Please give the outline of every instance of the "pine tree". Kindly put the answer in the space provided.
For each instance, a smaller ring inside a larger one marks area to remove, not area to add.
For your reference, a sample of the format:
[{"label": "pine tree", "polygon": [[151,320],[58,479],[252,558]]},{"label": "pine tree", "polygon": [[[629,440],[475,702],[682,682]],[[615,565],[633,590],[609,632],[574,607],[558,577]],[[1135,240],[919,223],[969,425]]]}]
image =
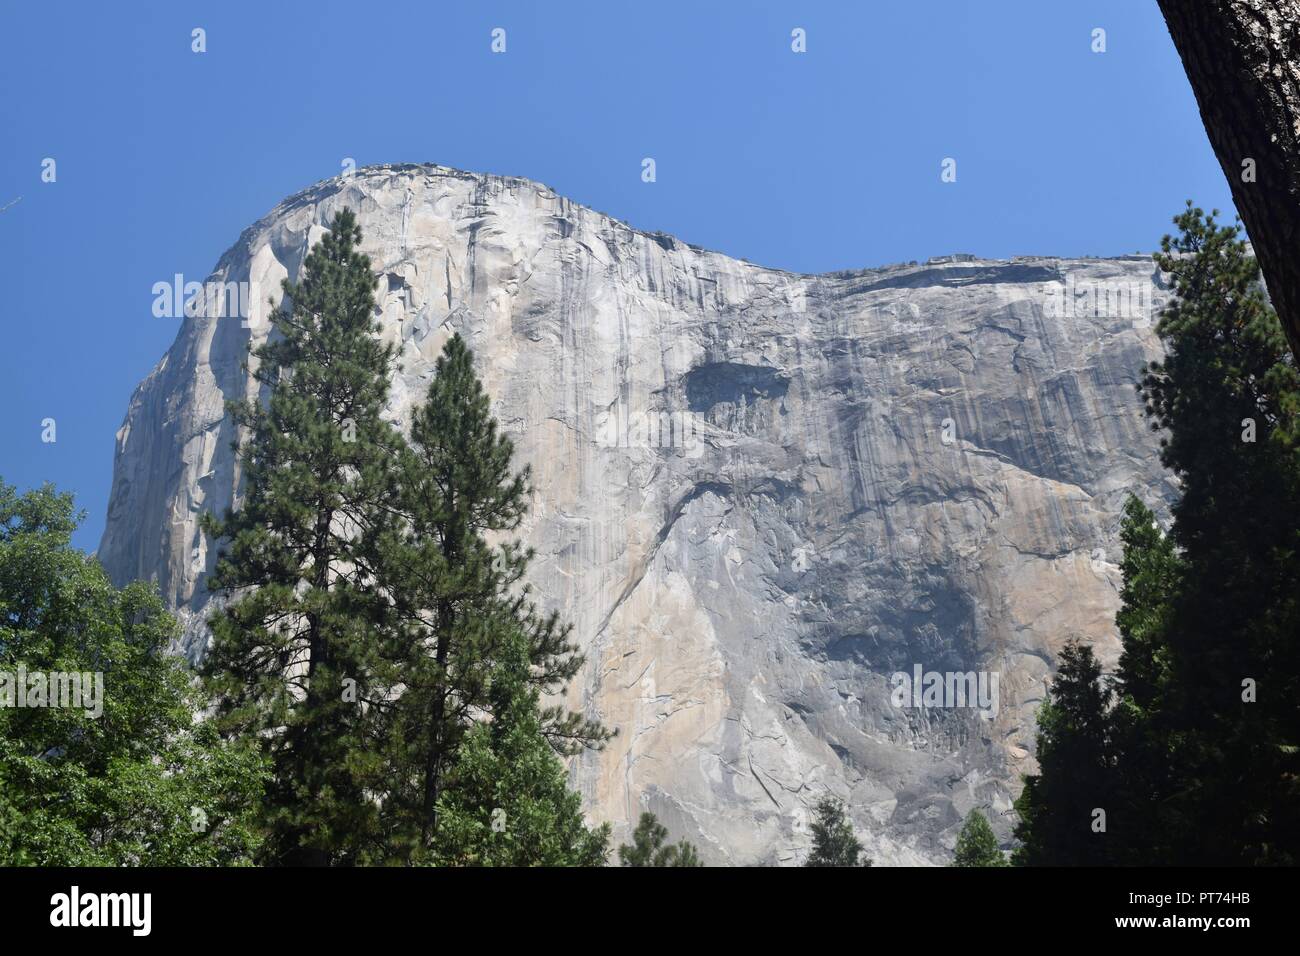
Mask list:
[{"label": "pine tree", "polygon": [[505,647],[494,671],[489,693],[494,719],[479,722],[464,735],[440,797],[435,858],[441,865],[509,866],[602,866],[607,861],[609,824],[591,830],[584,823],[579,796],[567,789],[565,769],[543,733],[537,690],[529,681],[528,647],[520,634]]},{"label": "pine tree", "polygon": [[820,800],[815,809],[815,814],[811,829],[813,837],[813,849],[804,865],[810,867],[845,867],[872,866],[872,860],[865,858],[861,859],[862,845],[855,836],[852,825],[846,816],[843,805],[839,801],[826,797]]},{"label": "pine tree", "polygon": [[1178,592],[1183,570],[1171,537],[1161,530],[1152,511],[1133,496],[1125,504],[1121,533],[1123,545],[1121,607],[1116,619],[1123,644],[1116,681],[1115,705],[1109,718],[1116,765],[1110,833],[1111,862],[1134,865],[1174,859],[1183,852],[1179,847],[1194,839],[1167,801],[1175,789],[1175,771],[1169,756],[1167,700],[1170,696],[1170,651],[1168,630],[1172,603]]},{"label": "pine tree", "polygon": [[1014,834],[1019,842],[1012,859],[1016,865],[1099,865],[1107,862],[1109,816],[1114,812],[1111,750],[1107,717],[1113,693],[1104,681],[1091,647],[1072,641],[1064,647],[1056,677],[1038,712],[1037,755],[1039,774],[1028,776],[1015,806],[1019,820]]},{"label": "pine tree", "polygon": [[1173,540],[1161,530],[1154,514],[1137,498],[1130,496],[1125,505],[1120,538],[1123,544],[1121,606],[1116,618],[1123,644],[1120,665],[1122,691],[1135,705],[1145,708],[1155,706],[1167,675],[1168,660],[1167,633],[1170,604],[1178,590],[1182,571]]},{"label": "pine tree", "polygon": [[1006,858],[1000,849],[995,835],[987,819],[979,809],[972,809],[967,816],[957,841],[953,866],[962,867],[1000,867],[1008,865]]},{"label": "pine tree", "polygon": [[1162,535],[1151,512],[1133,498],[1125,505],[1123,605],[1116,619],[1124,642],[1112,707],[1094,669],[1077,666],[1057,684],[1069,697],[1039,710],[1041,774],[1028,780],[1017,806],[1021,816],[1016,862],[1053,863],[1098,862],[1101,843],[1081,836],[1075,822],[1093,800],[1110,811],[1103,858],[1119,864],[1239,865],[1300,862],[1300,642],[1300,377],[1261,285],[1257,265],[1235,227],[1222,227],[1189,202],[1155,260],[1171,281],[1175,297],[1156,326],[1167,350],[1139,383],[1153,428],[1162,432],[1161,462],[1180,479],[1171,531]]},{"label": "pine tree", "polygon": [[[499,432],[464,340],[456,333],[444,346],[424,403],[414,412],[408,447],[401,457],[399,505],[404,523],[383,545],[385,576],[402,626],[400,646],[394,661],[404,688],[386,723],[388,797],[384,825],[390,860],[428,862],[438,841],[439,813],[449,770],[467,733],[513,699],[493,697],[492,686],[522,640],[529,665],[523,679],[531,689],[548,695],[562,689],[584,661],[556,614],[539,614],[522,579],[533,553],[505,536],[520,527],[531,491],[528,469],[512,470],[513,443]],[[589,746],[599,747],[611,735],[597,723],[555,705],[537,710],[541,735],[561,754],[574,754]]]},{"label": "pine tree", "polygon": [[[184,660],[166,653],[180,630],[153,589],[138,582],[116,590],[97,561],[69,544],[79,520],[70,497],[48,486],[22,495],[0,481],[0,747],[0,865],[83,866],[165,866],[250,864],[259,841],[255,813],[265,775],[262,757],[249,741],[223,742],[209,721],[194,719],[209,703],[199,696]],[[65,706],[16,706],[14,681],[22,672],[43,675],[81,675],[82,699],[60,702]]]},{"label": "pine tree", "polygon": [[683,839],[674,844],[665,844],[669,833],[652,812],[642,812],[633,834],[633,843],[619,846],[618,854],[622,867],[703,867],[694,845]]},{"label": "pine tree", "polygon": [[1134,602],[1141,612],[1159,622],[1159,690],[1148,704],[1143,659],[1149,638],[1126,634],[1126,656],[1120,674],[1122,715],[1131,719],[1119,774],[1135,800],[1160,809],[1149,825],[1132,835],[1135,859],[1194,864],[1293,863],[1300,860],[1300,695],[1300,534],[1300,375],[1259,280],[1258,266],[1236,227],[1223,227],[1191,204],[1175,221],[1180,234],[1165,237],[1156,262],[1171,278],[1175,297],[1156,328],[1167,348],[1140,385],[1154,427],[1163,431],[1162,462],[1180,478],[1180,497],[1173,507],[1172,546],[1177,549],[1177,584]]},{"label": "pine tree", "polygon": [[212,620],[213,642],[206,669],[220,700],[219,714],[226,732],[258,736],[271,756],[274,776],[265,805],[268,862],[317,865],[357,862],[377,839],[377,724],[395,678],[386,662],[391,603],[377,578],[378,543],[392,523],[392,463],[400,448],[400,436],[382,419],[394,350],[378,341],[370,259],[357,251],[362,237],[354,215],[345,208],[306,258],[300,284],[282,283],[289,306],[272,312],[273,335],[252,353],[251,374],[270,393],[266,405],[248,401],[230,404],[233,420],[246,431],[241,453],[244,485],[240,506],[220,521],[207,517],[205,532],[227,541],[208,584],[230,600]]}]

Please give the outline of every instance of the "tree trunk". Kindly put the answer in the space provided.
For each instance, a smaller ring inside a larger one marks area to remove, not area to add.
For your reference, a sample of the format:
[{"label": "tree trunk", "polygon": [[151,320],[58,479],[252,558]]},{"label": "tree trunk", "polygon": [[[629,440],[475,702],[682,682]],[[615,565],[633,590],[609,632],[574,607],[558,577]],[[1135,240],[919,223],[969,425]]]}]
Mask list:
[{"label": "tree trunk", "polygon": [[1209,138],[1222,167],[1294,354],[1300,362],[1300,0],[1158,0],[1194,91]]}]

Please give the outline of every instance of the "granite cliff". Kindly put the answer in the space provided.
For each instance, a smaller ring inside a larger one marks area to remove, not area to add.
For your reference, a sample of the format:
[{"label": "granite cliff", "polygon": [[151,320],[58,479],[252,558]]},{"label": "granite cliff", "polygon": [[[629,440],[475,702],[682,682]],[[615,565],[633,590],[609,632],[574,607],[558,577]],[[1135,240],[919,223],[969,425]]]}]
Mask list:
[{"label": "granite cliff", "polygon": [[[1145,362],[1159,354],[1151,313],[1163,293],[1151,259],[946,258],[876,269],[809,276],[769,269],[632,228],[529,181],[414,165],[370,167],[291,196],[239,237],[209,281],[253,290],[251,313],[238,316],[210,294],[133,397],[119,434],[108,522],[99,554],[115,580],[152,579],[186,623],[183,652],[201,657],[213,546],[199,531],[200,514],[229,507],[240,483],[224,401],[252,393],[241,364],[250,341],[268,333],[258,302],[292,276],[336,209],[356,209],[377,275],[378,321],[401,350],[390,413],[400,422],[423,391],[441,344],[456,330],[470,343],[498,418],[533,471],[536,491],[524,536],[539,552],[531,577],[545,600],[568,616],[589,658],[572,700],[620,731],[606,751],[577,759],[571,773],[594,819],[614,821],[617,837],[644,807],[715,863],[795,863],[805,854],[810,807],[827,791],[844,799],[876,864],[945,862],[967,809],[985,805],[1005,841],[1020,774],[1033,767],[1033,715],[1063,642],[1080,637],[1115,661],[1120,508],[1131,490],[1162,512],[1174,491],[1133,387]],[[996,707],[898,705],[895,674],[924,672],[994,675]]]}]

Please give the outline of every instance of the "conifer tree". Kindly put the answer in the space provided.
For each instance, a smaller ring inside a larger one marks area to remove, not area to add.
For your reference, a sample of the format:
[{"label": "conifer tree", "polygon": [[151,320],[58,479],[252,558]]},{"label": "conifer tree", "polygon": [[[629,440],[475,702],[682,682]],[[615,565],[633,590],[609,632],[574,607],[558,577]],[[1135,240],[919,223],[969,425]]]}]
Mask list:
[{"label": "conifer tree", "polygon": [[253,400],[230,404],[231,414],[246,436],[241,449],[242,501],[219,522],[208,515],[205,532],[226,541],[209,585],[229,600],[212,619],[213,644],[205,667],[220,698],[219,715],[227,732],[259,736],[272,759],[274,775],[264,809],[269,863],[321,865],[357,862],[378,837],[376,831],[377,724],[395,677],[386,666],[385,639],[391,602],[377,576],[380,560],[377,544],[392,521],[392,463],[400,448],[400,435],[382,419],[394,351],[378,340],[370,261],[357,250],[362,236],[352,211],[341,210],[305,260],[300,284],[282,283],[288,306],[272,312],[273,335],[252,352],[251,374],[269,393],[265,406]]},{"label": "conifer tree", "polygon": [[[1163,845],[1183,849],[1172,861],[1205,864],[1290,863],[1300,861],[1300,623],[1300,379],[1276,314],[1267,302],[1256,262],[1234,226],[1222,226],[1191,204],[1175,221],[1180,234],[1164,238],[1157,265],[1170,275],[1175,296],[1156,329],[1166,344],[1165,359],[1152,364],[1141,386],[1155,427],[1165,432],[1161,461],[1181,479],[1171,535],[1179,557],[1179,583],[1166,612],[1166,672],[1161,692],[1159,722],[1148,726],[1149,750],[1164,749],[1171,779],[1160,805],[1163,819],[1176,830],[1164,834]],[[1141,683],[1127,668],[1120,674],[1124,685]],[[1124,762],[1136,771],[1143,756]]]},{"label": "conifer tree", "polygon": [[1125,504],[1121,533],[1123,544],[1121,606],[1116,618],[1123,645],[1116,682],[1116,697],[1110,720],[1115,759],[1114,811],[1110,822],[1111,862],[1132,865],[1176,859],[1184,852],[1175,845],[1194,838],[1168,801],[1179,775],[1169,756],[1170,651],[1168,630],[1172,603],[1179,590],[1183,569],[1171,536],[1162,531],[1153,512],[1133,496]]},{"label": "conifer tree", "polygon": [[1120,665],[1123,692],[1136,707],[1148,708],[1157,705],[1168,667],[1167,632],[1170,605],[1180,586],[1181,565],[1172,539],[1161,530],[1153,512],[1133,495],[1125,503],[1121,529],[1123,586],[1121,592],[1122,605],[1116,620],[1123,644]]},{"label": "conifer tree", "polygon": [[618,854],[622,867],[703,867],[694,845],[683,839],[674,844],[665,844],[669,833],[652,812],[642,812],[633,834],[633,843],[619,846]]},{"label": "conifer tree", "polygon": [[1300,862],[1300,642],[1300,379],[1276,316],[1268,304],[1254,259],[1236,227],[1223,227],[1189,202],[1155,260],[1172,282],[1174,297],[1156,327],[1167,349],[1139,384],[1153,428],[1162,432],[1161,462],[1180,479],[1170,532],[1164,536],[1146,506],[1130,498],[1124,515],[1123,605],[1116,619],[1125,646],[1114,682],[1114,707],[1094,672],[1078,667],[1055,686],[1068,690],[1074,703],[1047,704],[1039,711],[1041,774],[1028,780],[1017,808],[1022,814],[1016,862],[1056,863],[1097,862],[1094,840],[1079,845],[1074,827],[1083,793],[1101,793],[1109,812],[1105,859],[1120,864],[1238,865]]},{"label": "conifer tree", "polygon": [[[413,414],[408,446],[400,460],[399,504],[403,524],[384,543],[386,576],[402,630],[395,664],[404,688],[386,723],[388,799],[385,808],[384,832],[390,861],[429,862],[437,842],[440,809],[449,771],[466,734],[482,720],[500,716],[495,709],[529,699],[536,707],[539,732],[559,754],[574,754],[588,746],[600,747],[610,734],[598,723],[554,705],[541,708],[534,698],[493,696],[493,681],[521,679],[539,694],[557,693],[577,672],[583,659],[556,613],[541,615],[522,579],[533,553],[507,537],[523,521],[530,492],[528,467],[513,471],[513,442],[500,433],[464,340],[456,333],[445,344],[424,402]],[[529,665],[521,677],[511,667],[519,640]]]},{"label": "conifer tree", "polygon": [[503,647],[489,690],[493,719],[481,721],[466,733],[451,765],[439,801],[436,859],[441,865],[509,866],[603,866],[607,860],[609,824],[590,830],[583,820],[580,797],[567,788],[565,768],[543,733],[537,689],[529,681],[528,647],[519,633]]},{"label": "conifer tree", "polygon": [[1107,861],[1109,817],[1114,813],[1111,767],[1112,763],[1107,718],[1112,693],[1102,680],[1101,669],[1090,647],[1071,640],[1062,651],[1058,671],[1038,712],[1037,755],[1040,773],[1026,777],[1024,787],[1015,805],[1019,818],[1015,833],[1020,844],[1012,855],[1016,865],[1101,865]]},{"label": "conifer tree", "polygon": [[1181,479],[1171,533],[1162,537],[1146,509],[1131,501],[1125,518],[1125,602],[1117,619],[1125,645],[1117,681],[1119,695],[1113,717],[1120,805],[1128,825],[1115,831],[1119,862],[1205,864],[1289,862],[1300,858],[1300,816],[1297,812],[1297,651],[1300,527],[1300,381],[1274,313],[1260,288],[1257,265],[1234,227],[1223,227],[1191,205],[1175,221],[1180,234],[1165,237],[1157,262],[1170,277],[1176,295],[1157,327],[1167,350],[1140,384],[1154,427],[1163,431],[1162,462]]},{"label": "conifer tree", "polygon": [[953,866],[962,867],[1000,867],[1008,865],[1006,858],[1000,849],[995,835],[987,819],[979,809],[972,809],[967,816],[957,841]]},{"label": "conifer tree", "polygon": [[812,867],[845,867],[872,866],[872,861],[867,858],[861,858],[862,846],[858,840],[840,802],[829,797],[823,797],[817,804],[811,828],[813,839],[813,847],[805,866]]}]

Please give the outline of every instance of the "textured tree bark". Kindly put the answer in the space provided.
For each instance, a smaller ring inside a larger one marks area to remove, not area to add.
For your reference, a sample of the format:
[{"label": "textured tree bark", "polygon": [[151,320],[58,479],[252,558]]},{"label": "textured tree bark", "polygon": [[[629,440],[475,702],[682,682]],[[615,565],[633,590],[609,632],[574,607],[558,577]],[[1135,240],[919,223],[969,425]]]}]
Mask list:
[{"label": "textured tree bark", "polygon": [[1209,138],[1225,174],[1294,354],[1300,362],[1300,0],[1158,0],[1194,91]]}]

